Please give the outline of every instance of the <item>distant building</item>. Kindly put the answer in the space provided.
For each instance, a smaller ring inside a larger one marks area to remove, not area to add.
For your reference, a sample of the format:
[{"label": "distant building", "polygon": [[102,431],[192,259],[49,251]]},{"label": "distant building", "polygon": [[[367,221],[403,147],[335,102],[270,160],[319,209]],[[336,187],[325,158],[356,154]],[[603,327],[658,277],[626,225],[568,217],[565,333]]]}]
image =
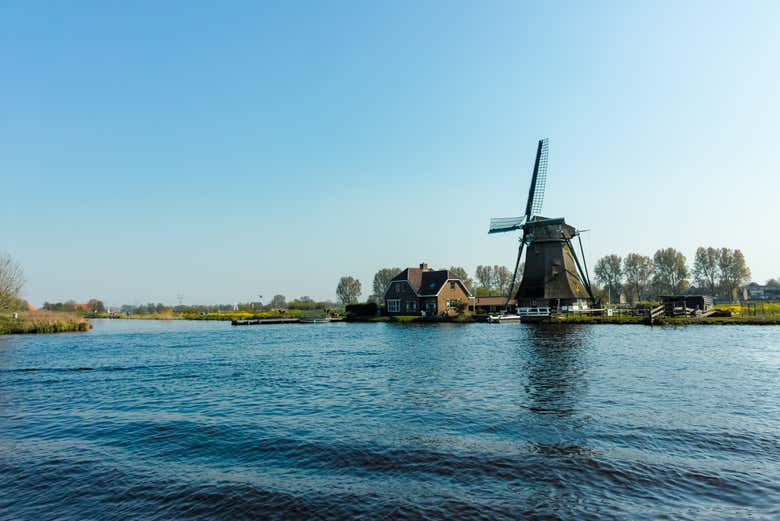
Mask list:
[{"label": "distant building", "polygon": [[760,285],[756,283],[752,283],[745,287],[742,293],[744,300],[780,300],[780,287],[774,286]]},{"label": "distant building", "polygon": [[431,270],[426,263],[421,263],[418,268],[407,268],[393,278],[384,294],[384,301],[386,312],[390,315],[422,315],[433,316],[445,313],[461,305],[469,306],[473,297],[461,279],[457,278],[447,270]]}]

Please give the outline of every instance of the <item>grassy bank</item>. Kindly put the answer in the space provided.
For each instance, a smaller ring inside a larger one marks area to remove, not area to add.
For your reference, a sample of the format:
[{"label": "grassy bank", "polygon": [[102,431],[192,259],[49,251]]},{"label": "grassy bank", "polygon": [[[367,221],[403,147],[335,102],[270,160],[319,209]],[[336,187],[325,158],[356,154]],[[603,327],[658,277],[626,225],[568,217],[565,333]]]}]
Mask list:
[{"label": "grassy bank", "polygon": [[[776,316],[750,315],[746,316],[714,317],[660,317],[655,321],[655,325],[780,325],[780,317]],[[556,323],[591,324],[643,324],[647,323],[646,317],[636,316],[594,316],[573,314],[557,316],[552,320]]]},{"label": "grassy bank", "polygon": [[44,311],[36,311],[34,312],[22,312],[18,313],[18,318],[14,319],[10,314],[4,314],[0,315],[0,334],[28,334],[74,332],[87,331],[92,327],[83,317],[73,313]]},{"label": "grassy bank", "polygon": [[[319,310],[312,311],[294,310],[286,310],[260,311],[256,312],[242,311],[212,312],[207,314],[195,313],[175,313],[171,311],[161,313],[147,314],[129,314],[121,313],[109,315],[105,314],[94,314],[89,316],[89,318],[127,319],[150,320],[213,320],[222,321],[245,320],[289,318],[300,318],[312,316],[323,316],[327,314],[323,311]],[[339,315],[331,313],[327,316],[334,317]]]}]

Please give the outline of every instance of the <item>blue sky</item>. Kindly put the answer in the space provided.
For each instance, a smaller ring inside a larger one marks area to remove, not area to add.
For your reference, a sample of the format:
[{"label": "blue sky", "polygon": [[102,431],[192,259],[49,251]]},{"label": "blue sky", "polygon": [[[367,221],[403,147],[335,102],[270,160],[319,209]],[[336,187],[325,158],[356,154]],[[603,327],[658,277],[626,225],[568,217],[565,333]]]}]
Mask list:
[{"label": "blue sky", "polygon": [[543,213],[591,230],[583,236],[590,263],[603,254],[652,253],[663,246],[681,249],[691,262],[697,245],[742,248],[756,280],[780,276],[780,241],[772,234],[778,210],[780,3],[601,3],[437,2],[24,2],[0,3],[0,186],[2,191],[0,247],[23,265],[28,281],[24,295],[34,303],[95,296],[114,304],[152,301],[198,303],[247,301],[257,294],[333,298],[340,275],[358,276],[368,294],[373,273],[382,266],[461,265],[472,271],[477,264],[512,264],[517,237],[486,234],[489,217],[519,214],[523,206],[537,138],[550,137],[550,175]]}]

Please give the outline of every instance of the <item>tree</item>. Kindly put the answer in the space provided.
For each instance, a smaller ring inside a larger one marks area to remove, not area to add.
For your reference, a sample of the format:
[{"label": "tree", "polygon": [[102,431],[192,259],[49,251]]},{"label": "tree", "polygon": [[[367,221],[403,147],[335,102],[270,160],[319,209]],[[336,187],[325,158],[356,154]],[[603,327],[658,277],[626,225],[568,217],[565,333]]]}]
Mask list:
[{"label": "tree", "polygon": [[310,310],[317,309],[318,304],[311,297],[307,296],[302,296],[301,298],[295,299],[288,303],[288,309],[305,310]]},{"label": "tree", "polygon": [[656,251],[653,258],[653,285],[658,295],[665,294],[675,294],[680,292],[688,286],[687,278],[688,274],[685,255],[673,248],[667,248]]},{"label": "tree", "polygon": [[493,277],[492,270],[490,266],[477,265],[475,274],[478,281],[479,281],[480,287],[485,288],[492,289]]},{"label": "tree", "polygon": [[402,271],[400,268],[381,268],[374,276],[372,287],[373,292],[369,299],[370,302],[381,303],[385,293],[392,279]]},{"label": "tree", "polygon": [[705,289],[711,296],[716,296],[721,277],[720,266],[720,253],[718,249],[710,247],[706,248],[700,247],[696,249],[693,271],[694,281],[696,285]]},{"label": "tree", "polygon": [[90,313],[105,313],[106,309],[104,303],[100,300],[92,298],[88,301],[87,306],[87,311]]},{"label": "tree", "polygon": [[732,250],[727,248],[721,248],[719,258],[720,282],[720,286],[723,291],[724,296],[730,300],[734,299],[736,290],[750,279],[750,271],[746,264],[744,256],[739,249]]},{"label": "tree", "polygon": [[492,269],[493,275],[493,283],[501,295],[504,295],[511,291],[510,285],[512,281],[513,272],[508,268],[506,266],[494,265]]},{"label": "tree", "polygon": [[0,256],[0,311],[9,310],[16,307],[20,292],[24,284],[24,278],[22,269],[9,255],[4,254]]},{"label": "tree", "polygon": [[623,276],[622,260],[620,256],[614,254],[601,257],[596,263],[594,269],[594,273],[598,282],[605,286],[608,290],[612,300],[619,299]]},{"label": "tree", "polygon": [[287,306],[286,296],[279,294],[274,295],[269,304],[271,308],[279,309],[286,308]]},{"label": "tree", "polygon": [[450,276],[461,280],[468,290],[469,292],[473,292],[473,286],[474,282],[468,275],[467,271],[461,267],[451,266],[449,269]]},{"label": "tree", "polygon": [[360,281],[350,276],[343,276],[340,280],[336,290],[337,296],[340,302],[344,305],[350,304],[356,302],[361,292],[361,285]]},{"label": "tree", "polygon": [[630,253],[623,259],[623,272],[626,284],[629,288],[633,301],[641,301],[646,295],[653,272],[653,262],[649,257],[636,253]]},{"label": "tree", "polygon": [[[495,265],[491,266],[485,265],[479,265],[476,269],[476,276],[479,282],[479,287],[476,292],[480,295],[490,295],[494,294],[505,295],[513,292],[509,286],[512,281],[513,272],[505,266]],[[521,268],[518,273],[523,272]],[[516,283],[520,282],[517,279]]]},{"label": "tree", "polygon": [[780,282],[778,279],[772,278],[773,279],[769,279],[766,283],[766,286],[773,287],[780,287]]}]

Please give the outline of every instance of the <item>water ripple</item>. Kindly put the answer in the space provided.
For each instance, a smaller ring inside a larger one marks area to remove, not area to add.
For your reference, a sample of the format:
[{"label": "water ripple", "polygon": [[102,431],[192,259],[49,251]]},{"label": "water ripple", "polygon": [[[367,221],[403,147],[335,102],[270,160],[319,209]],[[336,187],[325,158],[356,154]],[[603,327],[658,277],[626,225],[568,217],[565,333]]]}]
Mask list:
[{"label": "water ripple", "polygon": [[89,335],[4,338],[0,352],[0,519],[456,519],[775,519],[780,517],[780,397],[776,381],[780,363],[780,343],[772,328],[705,328],[583,327],[561,328],[466,326],[397,327],[387,324],[334,324],[309,328],[284,327],[236,328],[214,323],[129,323],[100,321]]}]

